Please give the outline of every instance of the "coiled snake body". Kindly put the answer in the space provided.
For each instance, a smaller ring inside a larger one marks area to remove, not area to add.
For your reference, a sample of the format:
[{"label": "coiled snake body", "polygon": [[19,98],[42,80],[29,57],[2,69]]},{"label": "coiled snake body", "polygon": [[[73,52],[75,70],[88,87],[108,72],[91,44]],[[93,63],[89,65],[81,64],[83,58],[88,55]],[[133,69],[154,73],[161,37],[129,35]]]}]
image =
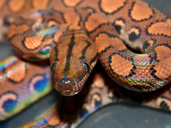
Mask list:
[{"label": "coiled snake body", "polygon": [[[61,94],[67,96],[75,95],[81,91],[89,75],[96,63],[98,58],[109,76],[118,84],[130,90],[141,92],[147,92],[154,91],[168,84],[171,80],[170,56],[171,52],[170,41],[171,43],[170,32],[171,20],[156,9],[151,7],[145,2],[138,0],[96,0],[92,1],[88,0],[50,0],[52,1],[45,0],[41,1],[35,0],[26,1],[22,0],[17,0],[5,1],[0,1],[0,7],[4,13],[0,16],[4,22],[11,24],[8,33],[8,38],[11,44],[18,54],[1,61],[0,66],[0,74],[1,78],[0,85],[0,119],[3,120],[10,117],[22,110],[27,106],[31,104],[52,90],[51,84],[51,72],[45,61],[50,57],[50,62],[53,79],[53,87]],[[135,95],[134,93],[130,95],[130,98],[123,96],[125,92],[129,94],[129,91],[122,88],[112,87],[114,82],[104,83],[106,78],[101,71],[97,71],[91,79],[90,83],[93,87],[87,87],[88,83],[85,86],[86,89],[70,101],[67,100],[65,102],[71,103],[69,107],[74,103],[72,101],[82,103],[78,111],[86,111],[90,114],[96,108],[107,104],[116,101],[114,93],[118,91],[123,99],[132,99]],[[69,125],[72,122],[74,127],[76,123],[85,116],[80,116],[74,123],[69,117],[69,123],[64,122],[62,120],[60,112],[54,108],[49,113],[45,115],[46,121],[41,126],[53,126],[60,127]],[[166,105],[169,111],[171,108],[170,91],[168,86],[166,90],[154,95],[158,98],[144,98],[149,102],[144,104],[158,108],[162,107],[161,103]],[[25,126],[37,126],[36,122]],[[100,104],[96,105],[95,100],[99,100]],[[84,95],[86,98],[80,98],[79,95]],[[68,106],[63,108],[67,110]]]}]

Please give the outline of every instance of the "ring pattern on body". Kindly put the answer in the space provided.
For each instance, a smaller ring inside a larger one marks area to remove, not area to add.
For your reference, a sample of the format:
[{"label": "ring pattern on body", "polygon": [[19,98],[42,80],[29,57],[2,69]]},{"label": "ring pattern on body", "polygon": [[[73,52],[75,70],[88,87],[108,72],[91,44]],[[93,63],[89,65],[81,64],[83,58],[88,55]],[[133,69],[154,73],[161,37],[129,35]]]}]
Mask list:
[{"label": "ring pattern on body", "polygon": [[[67,96],[72,96],[78,93],[78,96],[65,98],[58,106],[62,106],[57,109],[54,107],[51,111],[47,113],[40,119],[32,123],[25,126],[34,127],[43,126],[49,127],[53,126],[58,127],[76,126],[90,114],[98,108],[110,103],[125,100],[132,100],[136,101],[135,97],[142,98],[142,104],[153,107],[171,110],[171,95],[169,85],[171,78],[171,44],[171,34],[170,32],[171,20],[155,8],[140,0],[82,0],[41,0],[2,0],[0,3],[0,9],[3,13],[0,17],[0,25],[4,25],[0,35],[0,40],[4,39],[3,36],[6,31],[6,27],[10,26],[7,36],[12,46],[18,55],[10,57],[0,62],[0,78],[2,78],[0,82],[0,119],[4,120],[12,116],[31,104],[52,90],[52,82],[55,89],[61,94]],[[95,69],[94,76],[90,77],[88,82],[86,82],[98,59],[99,59],[105,70],[103,71],[102,67]],[[103,74],[106,70],[106,72],[113,82]],[[113,87],[116,83],[123,87]],[[75,120],[71,119],[70,115],[75,115]],[[50,60],[50,68],[48,65],[47,60]]]}]

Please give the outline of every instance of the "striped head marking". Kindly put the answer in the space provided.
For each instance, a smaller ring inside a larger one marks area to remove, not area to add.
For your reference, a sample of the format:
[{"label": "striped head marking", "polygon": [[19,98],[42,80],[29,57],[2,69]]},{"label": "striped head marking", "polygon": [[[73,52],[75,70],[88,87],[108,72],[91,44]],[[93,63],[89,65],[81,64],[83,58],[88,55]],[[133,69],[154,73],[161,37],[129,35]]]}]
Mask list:
[{"label": "striped head marking", "polygon": [[[91,69],[90,64],[85,60],[81,61],[79,60],[75,60],[75,62],[73,57],[73,60],[70,61],[70,65],[68,62],[65,64],[58,62],[53,65],[52,64],[53,78],[53,84],[55,89],[61,94],[65,96],[71,96],[76,94],[80,92],[82,89],[90,73]],[[64,69],[63,71],[61,70]]]},{"label": "striped head marking", "polygon": [[97,52],[95,45],[88,37],[81,33],[78,33],[78,34],[74,32],[74,34],[72,33],[63,38],[58,42],[57,46],[52,49],[50,57],[51,67],[53,74],[53,82],[54,88],[61,94],[67,96],[75,95],[81,91],[92,69],[95,65],[97,60]]}]

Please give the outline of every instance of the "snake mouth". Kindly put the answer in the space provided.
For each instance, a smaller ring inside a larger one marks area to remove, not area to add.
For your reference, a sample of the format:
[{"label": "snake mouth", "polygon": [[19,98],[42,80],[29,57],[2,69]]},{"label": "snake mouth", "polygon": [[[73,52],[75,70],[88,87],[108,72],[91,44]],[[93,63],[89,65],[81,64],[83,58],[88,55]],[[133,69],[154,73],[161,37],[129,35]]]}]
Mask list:
[{"label": "snake mouth", "polygon": [[66,90],[63,90],[60,92],[59,93],[64,96],[73,96],[79,93],[77,92],[73,92],[73,91],[69,89],[64,89]]},{"label": "snake mouth", "polygon": [[58,83],[57,81],[56,84],[55,88],[61,95],[66,96],[72,96],[78,94],[82,89],[88,77],[88,74],[84,76],[80,81],[76,81],[76,80],[72,78],[68,79],[70,78],[65,78],[61,79]]},{"label": "snake mouth", "polygon": [[73,96],[79,93],[79,91],[73,91],[73,89],[69,87],[70,88],[67,87],[63,87],[65,88],[61,88],[63,89],[59,91],[60,90],[57,90],[61,95],[66,96]]},{"label": "snake mouth", "polygon": [[62,78],[64,79],[62,79],[58,82],[57,83],[55,87],[55,88],[61,95],[66,96],[72,96],[77,94],[81,91],[78,90],[80,90],[78,85],[77,82],[72,79]]}]

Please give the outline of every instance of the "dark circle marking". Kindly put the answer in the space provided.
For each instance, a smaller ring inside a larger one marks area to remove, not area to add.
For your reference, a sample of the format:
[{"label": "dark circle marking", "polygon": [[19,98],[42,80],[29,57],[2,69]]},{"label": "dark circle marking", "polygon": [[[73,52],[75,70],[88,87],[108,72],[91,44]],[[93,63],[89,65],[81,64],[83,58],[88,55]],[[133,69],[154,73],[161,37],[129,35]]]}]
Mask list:
[{"label": "dark circle marking", "polygon": [[141,29],[137,27],[135,27],[131,29],[129,35],[129,40],[133,42],[139,38],[141,34]]},{"label": "dark circle marking", "polygon": [[169,110],[169,107],[166,102],[162,101],[160,104],[160,108],[164,109],[165,110]]},{"label": "dark circle marking", "polygon": [[34,76],[33,76],[29,83],[29,87],[30,91],[35,92],[33,91],[38,92],[43,92],[46,88],[46,87],[48,84],[48,79],[46,75],[44,74],[38,74]]},{"label": "dark circle marking", "polygon": [[1,108],[2,106],[1,110],[2,109],[6,112],[10,112],[14,110],[16,107],[18,102],[18,98],[19,98],[18,94],[12,91],[9,91],[5,93],[0,96],[0,101],[4,103],[2,104]]},{"label": "dark circle marking", "polygon": [[120,18],[116,20],[114,20],[116,21],[112,24],[115,28],[118,33],[121,34],[123,29],[125,28],[123,28],[125,25],[125,20],[121,18]]}]

